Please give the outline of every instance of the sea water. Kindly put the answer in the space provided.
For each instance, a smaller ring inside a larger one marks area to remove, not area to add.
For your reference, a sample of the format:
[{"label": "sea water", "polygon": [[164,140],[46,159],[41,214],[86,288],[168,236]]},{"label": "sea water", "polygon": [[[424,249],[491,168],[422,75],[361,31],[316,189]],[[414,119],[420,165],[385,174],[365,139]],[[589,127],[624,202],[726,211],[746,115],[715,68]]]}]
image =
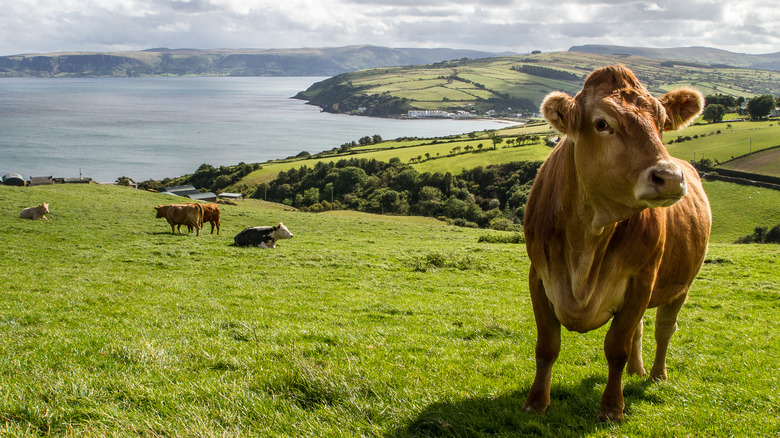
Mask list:
[{"label": "sea water", "polygon": [[32,176],[85,177],[98,181],[111,182],[124,175],[137,181],[179,176],[194,172],[203,163],[217,166],[261,162],[293,156],[303,151],[317,153],[366,136],[380,135],[384,139],[403,137],[435,137],[505,127],[501,122],[489,120],[410,120],[375,118],[331,114],[291,97],[323,78],[303,77],[262,78],[258,77],[225,78],[208,77],[156,77],[148,78],[0,78],[0,174],[19,173],[26,179]]}]

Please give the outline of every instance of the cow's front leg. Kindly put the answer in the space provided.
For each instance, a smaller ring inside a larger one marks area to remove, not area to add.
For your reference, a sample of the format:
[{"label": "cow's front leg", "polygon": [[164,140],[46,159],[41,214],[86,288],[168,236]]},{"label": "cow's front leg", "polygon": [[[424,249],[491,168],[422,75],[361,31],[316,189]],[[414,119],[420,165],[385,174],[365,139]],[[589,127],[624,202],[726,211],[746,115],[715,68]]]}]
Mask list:
[{"label": "cow's front leg", "polygon": [[532,266],[529,277],[531,297],[537,328],[537,340],[535,349],[536,369],[535,378],[522,409],[526,412],[544,413],[550,403],[550,391],[552,368],[559,354],[561,341],[560,330],[560,323],[555,315],[551,304],[545,294],[542,282],[538,277]]},{"label": "cow's front leg", "polygon": [[[621,421],[625,418],[623,414],[624,404],[622,385],[622,374],[632,350],[634,339],[634,334],[642,320],[644,312],[649,301],[650,287],[635,287],[628,290],[634,292],[633,300],[626,302],[623,307],[613,318],[612,324],[605,337],[604,346],[605,355],[608,363],[608,380],[602,398],[600,411],[598,417],[602,421],[610,420]],[[648,299],[643,299],[644,295]]]}]

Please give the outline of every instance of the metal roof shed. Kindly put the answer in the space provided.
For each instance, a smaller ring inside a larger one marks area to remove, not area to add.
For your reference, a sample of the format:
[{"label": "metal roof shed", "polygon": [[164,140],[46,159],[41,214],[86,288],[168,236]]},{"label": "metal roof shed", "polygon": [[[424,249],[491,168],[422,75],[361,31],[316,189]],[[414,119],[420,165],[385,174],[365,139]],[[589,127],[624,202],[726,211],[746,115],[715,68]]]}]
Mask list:
[{"label": "metal roof shed", "polygon": [[2,181],[4,185],[15,186],[24,186],[25,182],[23,178],[20,174],[13,173],[9,173],[2,177]]},{"label": "metal roof shed", "polygon": [[54,181],[53,176],[45,176],[43,177],[32,177],[31,176],[29,185],[31,186],[44,185],[53,185]]},{"label": "metal roof shed", "polygon": [[166,187],[159,190],[160,193],[166,193],[178,196],[185,197],[195,200],[206,201],[217,201],[217,195],[211,192],[205,193],[201,192],[191,185],[184,185],[182,186],[176,186]]}]

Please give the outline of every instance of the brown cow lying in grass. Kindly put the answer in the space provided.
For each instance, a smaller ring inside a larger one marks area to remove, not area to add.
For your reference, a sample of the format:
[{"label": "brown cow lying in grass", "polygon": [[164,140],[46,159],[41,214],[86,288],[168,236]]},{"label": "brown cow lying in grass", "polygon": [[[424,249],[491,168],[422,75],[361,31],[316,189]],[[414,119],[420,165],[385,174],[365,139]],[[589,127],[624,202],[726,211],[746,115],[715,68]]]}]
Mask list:
[{"label": "brown cow lying in grass", "polygon": [[49,203],[42,203],[35,207],[31,207],[23,209],[20,214],[20,218],[26,219],[37,220],[41,219],[46,220],[45,214],[51,213],[48,208]]},{"label": "brown cow lying in grass", "polygon": [[204,211],[200,204],[172,204],[167,206],[160,205],[154,207],[157,212],[156,218],[160,218],[165,217],[171,226],[172,233],[176,235],[176,226],[179,225],[179,234],[181,234],[180,225],[184,225],[194,227],[198,236],[203,223]]}]

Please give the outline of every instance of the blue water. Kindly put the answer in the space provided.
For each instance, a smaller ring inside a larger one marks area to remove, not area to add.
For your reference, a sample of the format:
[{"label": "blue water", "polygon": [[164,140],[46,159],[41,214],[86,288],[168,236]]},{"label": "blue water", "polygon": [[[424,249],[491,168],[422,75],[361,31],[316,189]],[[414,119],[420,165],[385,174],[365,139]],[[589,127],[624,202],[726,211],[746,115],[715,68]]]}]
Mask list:
[{"label": "blue water", "polygon": [[366,136],[381,135],[385,140],[406,136],[433,137],[507,126],[499,122],[487,120],[410,120],[370,118],[323,113],[316,107],[290,97],[323,78],[80,78],[76,79],[0,78],[0,175],[17,172],[23,176],[90,177],[97,181],[114,181],[122,175],[138,181],[191,174],[204,162],[216,166],[259,162],[288,157],[303,151],[317,153]]}]

